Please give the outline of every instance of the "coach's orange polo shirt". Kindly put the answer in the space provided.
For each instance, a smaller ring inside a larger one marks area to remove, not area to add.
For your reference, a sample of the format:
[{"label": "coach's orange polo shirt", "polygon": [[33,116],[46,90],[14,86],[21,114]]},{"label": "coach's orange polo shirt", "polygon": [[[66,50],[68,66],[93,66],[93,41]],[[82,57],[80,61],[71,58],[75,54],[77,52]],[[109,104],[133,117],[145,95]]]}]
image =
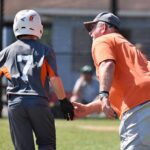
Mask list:
[{"label": "coach's orange polo shirt", "polygon": [[104,35],[98,38],[93,41],[92,50],[92,55],[96,69],[97,76],[99,76],[98,72],[98,68],[101,62],[109,59],[114,60],[115,64],[115,71],[111,89],[110,92],[110,102],[112,106],[118,114],[120,116],[126,111],[148,100],[150,100],[150,76],[149,72],[150,68],[148,67],[149,65],[147,60],[141,52],[135,48],[135,46],[128,41],[121,35],[117,33],[109,33],[111,34]]}]

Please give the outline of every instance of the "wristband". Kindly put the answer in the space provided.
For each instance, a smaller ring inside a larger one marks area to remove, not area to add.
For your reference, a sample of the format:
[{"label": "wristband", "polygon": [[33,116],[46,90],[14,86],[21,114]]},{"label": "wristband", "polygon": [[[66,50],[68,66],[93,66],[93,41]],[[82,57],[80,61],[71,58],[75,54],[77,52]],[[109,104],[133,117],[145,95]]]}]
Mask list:
[{"label": "wristband", "polygon": [[107,91],[100,91],[99,96],[101,101],[104,97],[107,98],[109,97],[109,92]]},{"label": "wristband", "polygon": [[99,94],[104,94],[104,93],[109,95],[109,92],[107,91],[100,91]]}]

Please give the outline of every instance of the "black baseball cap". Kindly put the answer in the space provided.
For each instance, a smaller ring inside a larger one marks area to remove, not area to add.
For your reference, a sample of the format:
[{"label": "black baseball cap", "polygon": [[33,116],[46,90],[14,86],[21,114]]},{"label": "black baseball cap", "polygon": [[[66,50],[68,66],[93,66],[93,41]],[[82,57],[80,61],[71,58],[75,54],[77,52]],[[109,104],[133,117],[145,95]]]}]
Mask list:
[{"label": "black baseball cap", "polygon": [[104,22],[118,29],[120,28],[120,20],[117,16],[112,13],[108,12],[104,12],[100,13],[95,17],[93,21],[90,21],[84,22],[84,24],[86,28],[89,32],[93,29],[93,25],[100,21],[103,22]]},{"label": "black baseball cap", "polygon": [[87,65],[83,66],[81,69],[81,73],[86,74],[93,74],[93,68],[91,66]]}]

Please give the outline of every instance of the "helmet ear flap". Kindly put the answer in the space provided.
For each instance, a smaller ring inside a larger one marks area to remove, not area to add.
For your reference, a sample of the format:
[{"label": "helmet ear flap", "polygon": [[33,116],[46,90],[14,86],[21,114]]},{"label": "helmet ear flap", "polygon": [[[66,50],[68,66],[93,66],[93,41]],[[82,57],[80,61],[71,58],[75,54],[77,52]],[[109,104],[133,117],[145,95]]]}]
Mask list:
[{"label": "helmet ear flap", "polygon": [[36,11],[32,10],[23,10],[19,11],[16,15],[14,19],[13,30],[16,38],[21,35],[33,35],[39,38],[40,39],[43,33],[43,25],[42,25],[40,16]]}]

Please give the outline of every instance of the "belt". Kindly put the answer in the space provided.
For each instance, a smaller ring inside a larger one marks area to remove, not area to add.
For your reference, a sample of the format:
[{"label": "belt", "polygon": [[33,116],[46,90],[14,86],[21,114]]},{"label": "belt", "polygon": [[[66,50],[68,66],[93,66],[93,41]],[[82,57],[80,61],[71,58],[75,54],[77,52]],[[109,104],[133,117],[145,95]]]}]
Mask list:
[{"label": "belt", "polygon": [[[134,108],[140,106],[141,106],[149,102],[150,102],[150,100],[148,100],[144,102],[134,107]],[[122,116],[124,116],[127,112],[131,110],[132,109],[125,111]]]},{"label": "belt", "polygon": [[150,100],[148,100],[144,102],[138,105],[140,105],[140,106],[145,104],[149,102],[150,102]]}]

